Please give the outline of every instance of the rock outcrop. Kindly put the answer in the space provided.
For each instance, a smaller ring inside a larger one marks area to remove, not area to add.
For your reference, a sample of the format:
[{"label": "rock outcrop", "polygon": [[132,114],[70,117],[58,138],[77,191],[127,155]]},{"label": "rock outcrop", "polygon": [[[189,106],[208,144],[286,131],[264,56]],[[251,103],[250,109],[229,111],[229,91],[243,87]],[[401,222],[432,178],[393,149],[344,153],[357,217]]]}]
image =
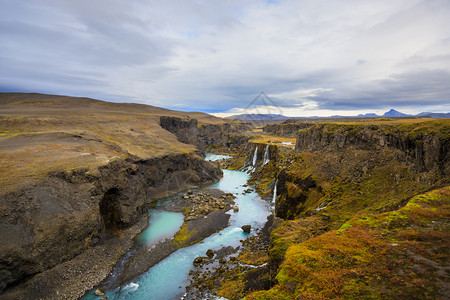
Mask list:
[{"label": "rock outcrop", "polygon": [[7,194],[2,197],[2,213],[0,217],[0,234],[2,242],[0,246],[0,274],[1,290],[10,285],[71,259],[88,248],[94,246],[103,239],[135,224],[141,219],[147,216],[147,204],[154,197],[189,186],[207,184],[218,180],[223,173],[215,165],[205,161],[196,153],[173,155],[141,161],[117,160],[99,168],[97,173],[93,174],[84,170],[78,170],[71,172],[54,172],[36,184],[25,189]]},{"label": "rock outcrop", "polygon": [[230,123],[224,122],[216,124],[199,124],[196,119],[184,118],[168,116],[162,116],[160,119],[160,123],[161,127],[176,135],[179,141],[184,143],[196,145],[203,152],[206,146],[221,144],[226,144],[232,135],[247,130],[251,128],[251,124],[242,122],[236,122]]},{"label": "rock outcrop", "polygon": [[264,164],[277,159],[278,152],[278,148],[276,145],[272,145],[261,143],[257,143],[249,142],[245,147],[245,157],[247,157],[244,163],[244,167],[248,167],[259,168],[263,166]]},{"label": "rock outcrop", "polygon": [[363,150],[380,150],[384,148],[389,148],[399,150],[397,157],[399,161],[406,162],[410,164],[415,172],[419,172],[435,170],[442,174],[450,174],[450,147],[449,128],[444,126],[441,130],[433,130],[433,128],[422,128],[418,126],[411,128],[407,126],[371,125],[362,125],[328,124],[324,123],[315,125],[309,129],[300,131],[297,137],[296,148],[296,152],[328,151],[340,151],[349,146]]}]

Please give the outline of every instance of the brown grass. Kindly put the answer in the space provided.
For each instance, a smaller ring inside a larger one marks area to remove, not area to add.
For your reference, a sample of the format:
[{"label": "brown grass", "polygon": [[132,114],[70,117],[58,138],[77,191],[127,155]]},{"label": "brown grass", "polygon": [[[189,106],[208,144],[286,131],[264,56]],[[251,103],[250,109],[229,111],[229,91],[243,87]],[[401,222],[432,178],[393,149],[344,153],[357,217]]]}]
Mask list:
[{"label": "brown grass", "polygon": [[12,191],[23,185],[39,179],[54,170],[67,171],[75,169],[87,169],[93,173],[100,166],[116,159],[148,159],[175,153],[189,153],[196,150],[195,146],[180,143],[175,136],[159,126],[159,117],[163,115],[197,118],[201,124],[225,122],[221,119],[202,113],[186,113],[138,104],[111,103],[85,98],[32,94],[0,93],[0,166],[0,192]]}]

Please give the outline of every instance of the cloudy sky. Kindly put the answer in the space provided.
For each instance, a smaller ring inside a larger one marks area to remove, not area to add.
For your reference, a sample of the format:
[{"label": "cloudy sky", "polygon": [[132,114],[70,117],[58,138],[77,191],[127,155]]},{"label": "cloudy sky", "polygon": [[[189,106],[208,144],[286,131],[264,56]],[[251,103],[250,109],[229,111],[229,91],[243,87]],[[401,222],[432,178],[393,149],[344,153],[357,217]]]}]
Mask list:
[{"label": "cloudy sky", "polygon": [[89,97],[120,102],[138,102],[175,109],[204,111],[214,113],[264,112],[259,101],[245,109],[262,90],[273,100],[270,112],[302,116],[344,114],[350,115],[365,112],[384,112],[391,107],[410,114],[425,111],[450,112],[450,0],[159,0],[0,0],[0,91],[37,92]]}]

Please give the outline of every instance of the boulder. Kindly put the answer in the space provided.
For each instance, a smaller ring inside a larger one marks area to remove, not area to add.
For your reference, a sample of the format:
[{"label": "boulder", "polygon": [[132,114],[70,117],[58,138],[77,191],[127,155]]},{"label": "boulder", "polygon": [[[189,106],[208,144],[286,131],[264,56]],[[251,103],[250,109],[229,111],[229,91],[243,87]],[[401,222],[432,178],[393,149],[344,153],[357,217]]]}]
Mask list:
[{"label": "boulder", "polygon": [[193,262],[194,266],[198,267],[199,266],[203,263],[203,257],[196,257]]},{"label": "boulder", "polygon": [[105,294],[105,293],[102,289],[98,288],[97,288],[94,293],[96,296],[104,296]]},{"label": "boulder", "polygon": [[251,225],[244,225],[240,228],[246,233],[250,233],[251,229]]},{"label": "boulder", "polygon": [[206,251],[206,255],[209,257],[207,258],[213,258],[215,254],[213,250],[209,249]]},{"label": "boulder", "polygon": [[233,210],[234,212],[238,212],[239,211],[239,207],[237,206],[233,206]]}]

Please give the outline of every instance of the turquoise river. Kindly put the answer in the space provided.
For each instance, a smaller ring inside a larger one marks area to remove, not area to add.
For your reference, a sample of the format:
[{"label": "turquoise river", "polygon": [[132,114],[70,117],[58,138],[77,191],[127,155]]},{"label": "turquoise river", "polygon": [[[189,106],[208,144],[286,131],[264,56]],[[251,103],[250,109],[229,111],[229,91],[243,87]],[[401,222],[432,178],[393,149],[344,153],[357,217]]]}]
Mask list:
[{"label": "turquoise river", "polygon": [[[127,299],[182,299],[185,292],[185,288],[188,284],[188,274],[193,265],[193,260],[199,256],[204,256],[208,249],[217,250],[229,246],[235,247],[241,244],[240,240],[244,239],[248,236],[241,229],[242,225],[250,224],[253,232],[263,226],[271,212],[271,204],[260,198],[256,192],[243,193],[249,187],[244,187],[249,177],[247,173],[239,171],[223,170],[224,176],[219,182],[209,187],[216,188],[228,193],[232,193],[236,196],[235,203],[240,207],[238,212],[230,211],[231,216],[228,227],[196,244],[178,250],[151,268],[146,272],[132,281],[112,290],[105,291],[108,300]],[[173,237],[183,223],[183,215],[179,213],[174,213],[161,210],[153,209],[149,221],[149,226],[137,238],[137,243],[146,244],[150,246],[161,239]],[[95,296],[92,290],[88,295],[84,296],[83,300],[98,300],[102,297]],[[215,160],[225,157],[219,155],[207,154],[206,160]]]}]

